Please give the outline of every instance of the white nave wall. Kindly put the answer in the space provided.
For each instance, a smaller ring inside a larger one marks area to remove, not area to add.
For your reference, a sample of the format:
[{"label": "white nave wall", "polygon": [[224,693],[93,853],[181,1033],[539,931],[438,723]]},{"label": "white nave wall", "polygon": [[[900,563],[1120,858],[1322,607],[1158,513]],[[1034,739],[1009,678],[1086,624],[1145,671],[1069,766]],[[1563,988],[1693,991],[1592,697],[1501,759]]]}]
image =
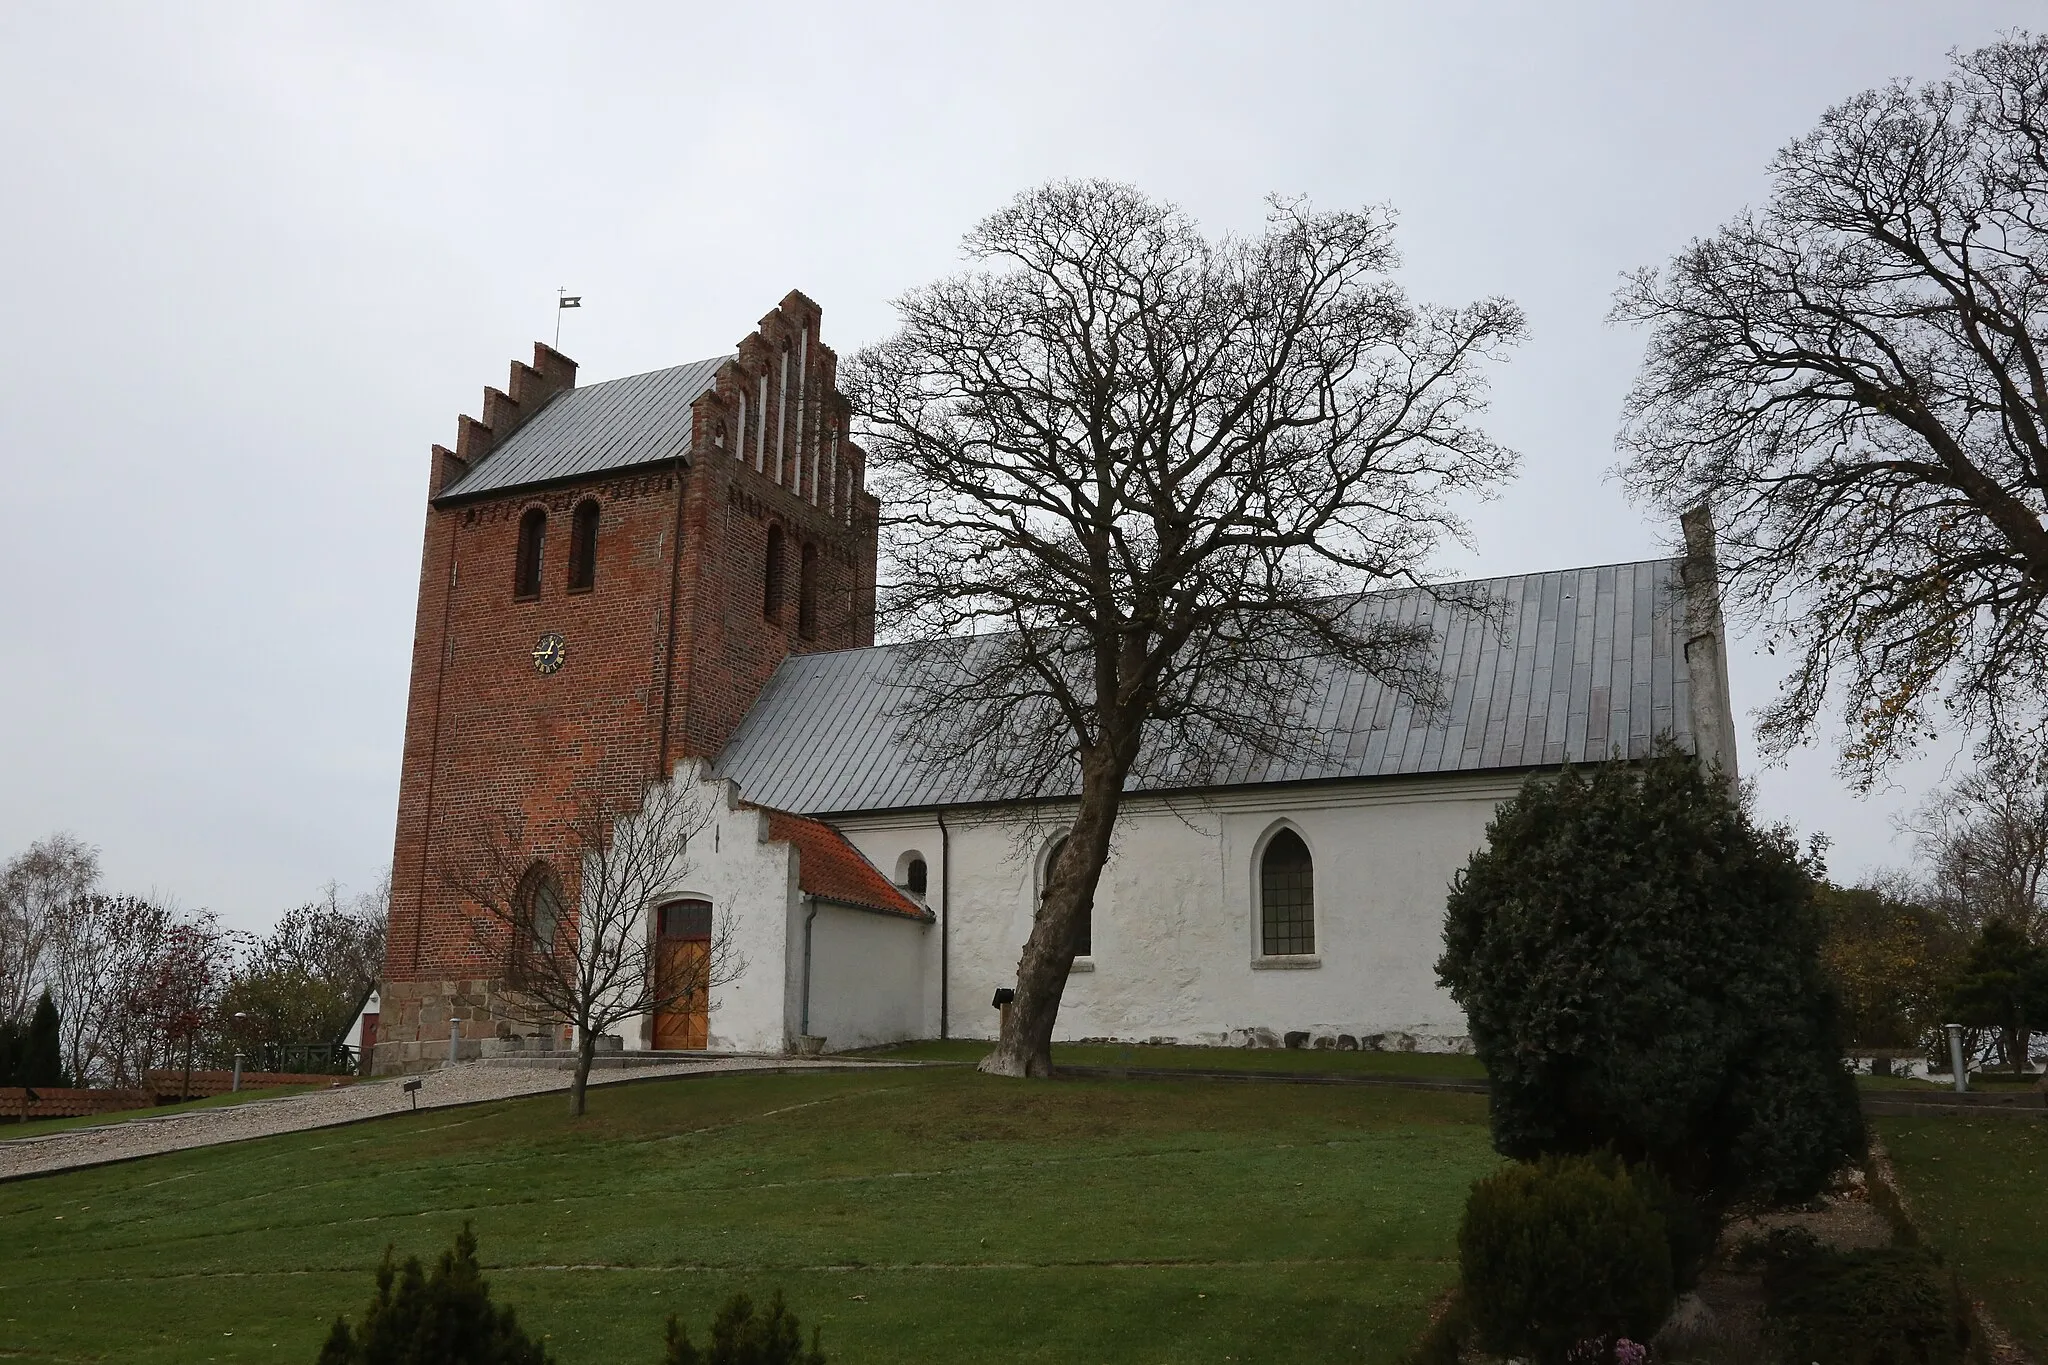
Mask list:
[{"label": "white nave wall", "polygon": [[[1292,1030],[1437,1049],[1463,1047],[1467,1029],[1459,1009],[1435,983],[1445,893],[1453,873],[1481,846],[1495,806],[1517,788],[1517,778],[1495,773],[1131,799],[1126,806],[1094,908],[1093,955],[1068,978],[1056,1037],[1220,1043],[1246,1041],[1246,1030],[1267,1030],[1273,1042]],[[993,1038],[997,1017],[989,1002],[996,987],[1013,984],[1018,954],[1029,930],[1044,850],[1065,823],[1058,807],[1031,816],[1014,809],[948,815],[944,832],[931,814],[843,816],[832,820],[876,867],[893,872],[911,850],[928,861],[930,908],[951,923],[926,933],[924,983],[935,1025],[941,939],[948,959],[948,1033]],[[1316,953],[1310,961],[1262,958],[1256,933],[1256,853],[1281,824],[1293,826],[1315,856]]]}]

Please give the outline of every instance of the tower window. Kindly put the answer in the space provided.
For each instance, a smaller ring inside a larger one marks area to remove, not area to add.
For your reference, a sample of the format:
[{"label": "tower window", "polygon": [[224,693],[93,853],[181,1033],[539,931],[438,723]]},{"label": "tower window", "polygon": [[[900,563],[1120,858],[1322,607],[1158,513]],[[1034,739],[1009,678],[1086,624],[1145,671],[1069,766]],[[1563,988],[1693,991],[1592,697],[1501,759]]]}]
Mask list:
[{"label": "tower window", "polygon": [[816,544],[806,543],[802,546],[800,560],[798,626],[800,636],[807,640],[816,639],[817,633],[818,566],[819,554]]},{"label": "tower window", "polygon": [[552,868],[544,861],[535,861],[523,875],[513,897],[512,950],[511,971],[515,979],[545,978],[549,975],[558,933],[566,917],[566,908],[560,882]]},{"label": "tower window", "polygon": [[575,508],[572,521],[567,591],[574,593],[590,592],[594,586],[599,510],[597,501],[586,499]]},{"label": "tower window", "polygon": [[1291,829],[1282,829],[1271,839],[1262,855],[1259,874],[1262,953],[1269,956],[1314,954],[1315,939],[1312,855],[1302,839]]},{"label": "tower window", "polygon": [[782,618],[782,600],[784,596],[785,560],[784,534],[779,525],[771,525],[768,530],[764,567],[764,590],[763,615],[766,620],[779,623]]},{"label": "tower window", "polygon": [[519,599],[538,598],[540,590],[547,516],[544,509],[535,507],[527,510],[520,520],[515,565],[515,597]]}]

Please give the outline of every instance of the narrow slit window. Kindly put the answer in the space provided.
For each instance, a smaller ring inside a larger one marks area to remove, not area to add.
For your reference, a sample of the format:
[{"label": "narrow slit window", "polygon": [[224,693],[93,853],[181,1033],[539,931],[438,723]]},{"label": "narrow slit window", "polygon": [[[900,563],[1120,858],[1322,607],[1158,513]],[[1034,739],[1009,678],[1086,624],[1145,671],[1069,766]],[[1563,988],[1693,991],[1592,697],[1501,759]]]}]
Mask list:
[{"label": "narrow slit window", "polygon": [[1259,876],[1262,954],[1269,956],[1306,955],[1316,952],[1315,939],[1312,855],[1302,839],[1291,830],[1282,829],[1269,842],[1262,856]]},{"label": "narrow slit window", "polygon": [[515,597],[521,599],[538,598],[540,590],[547,515],[544,509],[536,507],[527,510],[522,517],[519,526],[515,565]]},{"label": "narrow slit window", "polygon": [[575,508],[572,523],[568,591],[575,593],[590,592],[594,587],[597,541],[599,522],[599,504],[594,500],[585,500]]},{"label": "narrow slit window", "polygon": [[800,559],[798,626],[800,636],[806,640],[815,640],[818,630],[817,618],[818,596],[819,552],[815,543],[804,543]]},{"label": "narrow slit window", "polygon": [[779,623],[782,618],[782,601],[784,594],[785,560],[784,533],[778,525],[771,525],[768,529],[764,566],[764,589],[763,614],[766,621]]}]

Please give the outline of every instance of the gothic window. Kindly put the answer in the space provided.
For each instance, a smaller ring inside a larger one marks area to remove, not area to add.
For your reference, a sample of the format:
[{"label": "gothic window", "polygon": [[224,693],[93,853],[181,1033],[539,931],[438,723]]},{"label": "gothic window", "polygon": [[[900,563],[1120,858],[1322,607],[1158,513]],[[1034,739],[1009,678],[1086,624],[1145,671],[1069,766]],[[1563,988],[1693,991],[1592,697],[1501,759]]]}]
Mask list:
[{"label": "gothic window", "polygon": [[818,571],[819,552],[816,544],[806,542],[802,547],[800,559],[798,623],[799,634],[803,639],[811,640],[817,637]]},{"label": "gothic window", "polygon": [[764,569],[764,590],[763,615],[766,620],[779,623],[782,618],[782,600],[784,595],[785,559],[784,534],[780,526],[771,524],[768,529]]},{"label": "gothic window", "polygon": [[515,977],[533,972],[540,962],[552,957],[558,932],[565,917],[563,896],[559,880],[551,866],[543,860],[537,860],[524,872],[514,896],[512,934],[513,973]]},{"label": "gothic window", "polygon": [[530,599],[539,597],[547,516],[544,508],[534,507],[527,510],[520,519],[515,564],[515,598]]},{"label": "gothic window", "polygon": [[590,592],[594,586],[597,538],[599,521],[599,506],[596,501],[587,499],[577,505],[573,513],[569,562],[568,591],[574,593]]},{"label": "gothic window", "polygon": [[[1041,902],[1050,889],[1055,871],[1068,842],[1064,835],[1051,845],[1045,857],[1040,892]],[[1083,909],[1077,927],[1075,952],[1077,957],[1092,957],[1092,906]]]},{"label": "gothic window", "polygon": [[1283,828],[1272,837],[1262,854],[1259,871],[1261,950],[1267,956],[1314,954],[1315,940],[1312,855],[1302,839],[1293,830]]}]

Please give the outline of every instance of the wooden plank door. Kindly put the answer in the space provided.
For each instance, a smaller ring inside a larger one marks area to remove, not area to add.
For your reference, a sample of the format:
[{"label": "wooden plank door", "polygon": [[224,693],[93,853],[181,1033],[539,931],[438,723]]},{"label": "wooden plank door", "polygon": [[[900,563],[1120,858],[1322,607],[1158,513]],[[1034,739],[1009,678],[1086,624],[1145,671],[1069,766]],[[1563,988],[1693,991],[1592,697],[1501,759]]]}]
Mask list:
[{"label": "wooden plank door", "polygon": [[681,901],[662,906],[658,912],[657,971],[661,994],[679,996],[655,1014],[652,1045],[655,1050],[701,1050],[708,1045],[708,993],[706,986],[709,962],[711,905],[703,901]]}]

